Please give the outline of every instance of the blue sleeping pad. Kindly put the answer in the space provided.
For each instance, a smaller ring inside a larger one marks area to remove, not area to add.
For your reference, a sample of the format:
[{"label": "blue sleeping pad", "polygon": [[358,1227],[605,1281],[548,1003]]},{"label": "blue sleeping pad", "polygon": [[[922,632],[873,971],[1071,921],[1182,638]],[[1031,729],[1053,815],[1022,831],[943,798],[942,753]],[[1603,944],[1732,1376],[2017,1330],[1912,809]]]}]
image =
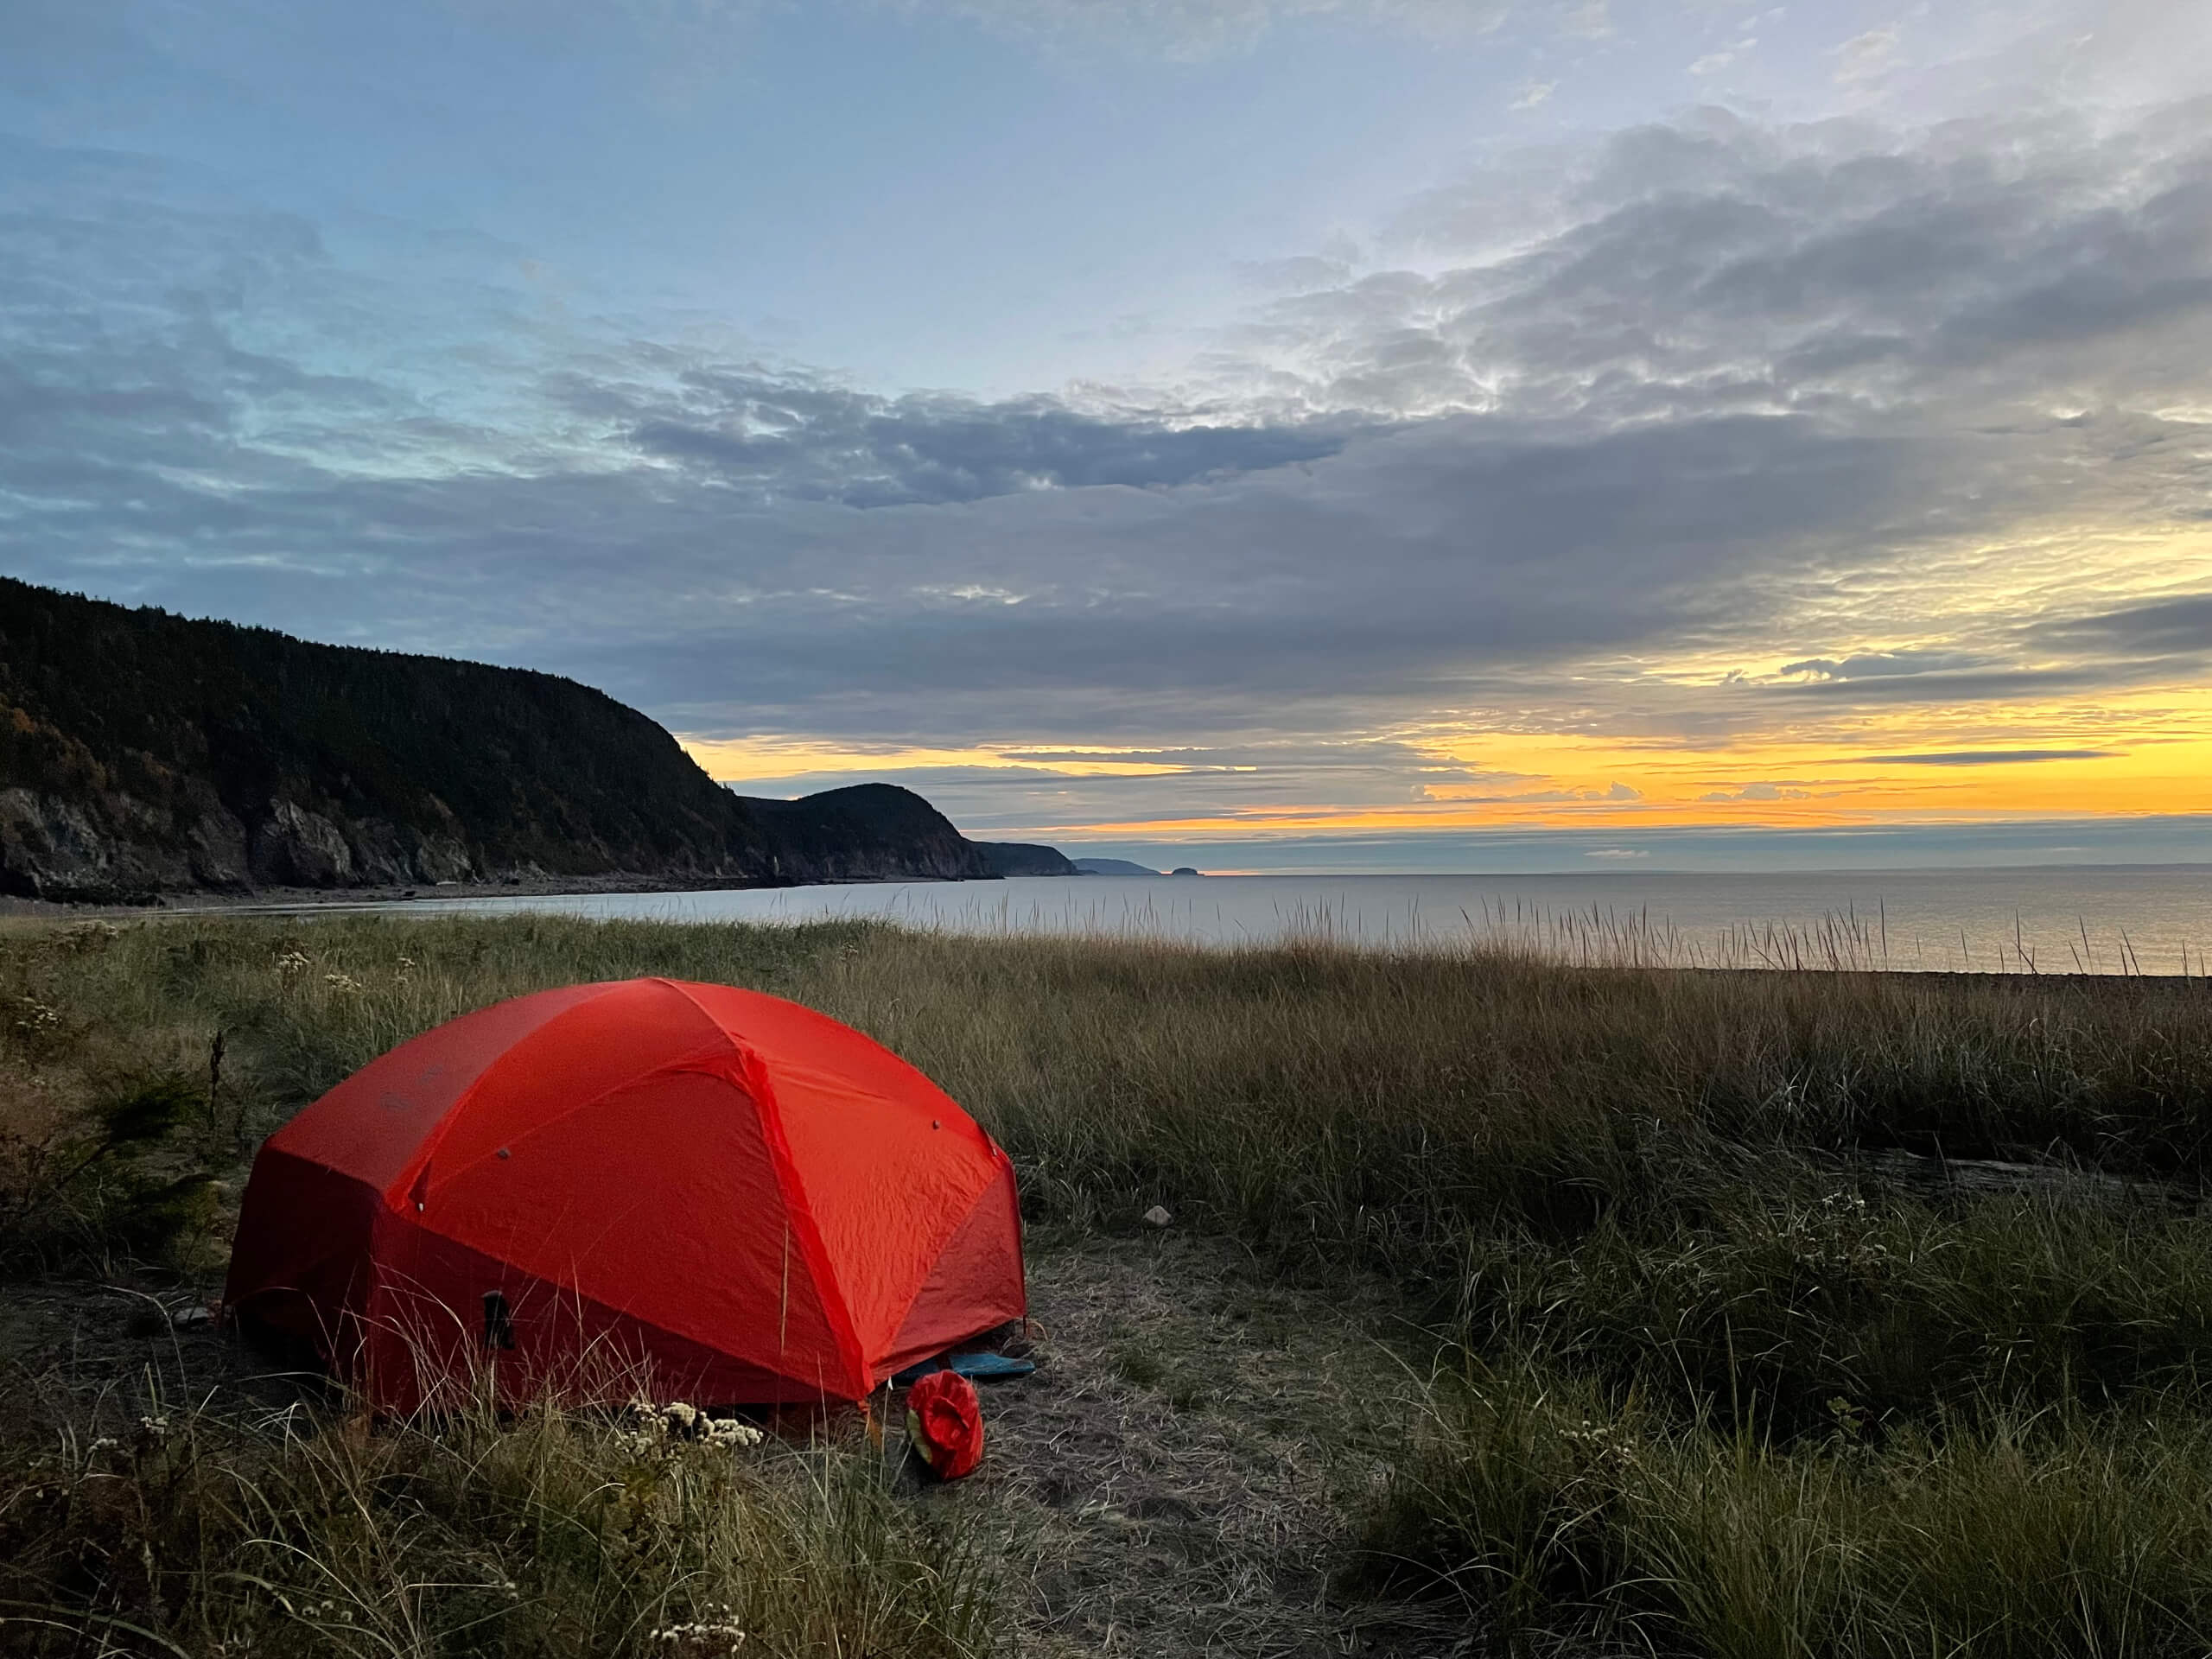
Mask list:
[{"label": "blue sleeping pad", "polygon": [[1036,1369],[1033,1360],[1019,1358],[984,1351],[942,1356],[924,1361],[893,1376],[893,1385],[907,1386],[920,1377],[940,1370],[950,1370],[973,1381],[995,1380],[1031,1375]]}]

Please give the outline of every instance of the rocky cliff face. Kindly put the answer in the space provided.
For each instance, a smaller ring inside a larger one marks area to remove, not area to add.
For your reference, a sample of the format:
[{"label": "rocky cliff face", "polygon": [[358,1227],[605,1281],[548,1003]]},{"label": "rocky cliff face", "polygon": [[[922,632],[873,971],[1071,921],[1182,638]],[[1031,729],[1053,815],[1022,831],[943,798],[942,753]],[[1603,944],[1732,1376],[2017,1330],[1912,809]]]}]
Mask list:
[{"label": "rocky cliff face", "polygon": [[978,877],[992,874],[983,854],[918,797],[889,785],[865,785],[791,802],[742,798],[717,785],[651,719],[584,685],[522,670],[311,644],[272,632],[118,607],[0,579],[0,892],[64,899],[141,900],[167,891],[421,886],[448,882],[620,875],[735,885],[864,879]]}]

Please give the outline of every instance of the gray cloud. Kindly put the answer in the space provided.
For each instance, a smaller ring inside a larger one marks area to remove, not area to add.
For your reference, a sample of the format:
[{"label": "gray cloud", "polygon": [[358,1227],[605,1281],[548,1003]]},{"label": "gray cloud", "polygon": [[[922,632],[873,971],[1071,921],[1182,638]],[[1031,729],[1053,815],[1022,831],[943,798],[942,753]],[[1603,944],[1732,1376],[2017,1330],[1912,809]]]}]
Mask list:
[{"label": "gray cloud", "polygon": [[1984,660],[1966,653],[1940,651],[1902,651],[1857,654],[1840,658],[1808,658],[1783,664],[1777,672],[1784,676],[1811,675],[1827,681],[1851,680],[1923,674],[1981,666]]},{"label": "gray cloud", "polygon": [[1777,696],[1815,699],[1833,704],[1985,703],[2115,688],[2136,681],[2162,677],[2156,672],[2095,664],[2082,664],[2063,668],[2023,668],[1974,672],[1897,675],[1851,681],[1814,681],[1773,688]]},{"label": "gray cloud", "polygon": [[2054,643],[2117,652],[2191,656],[2212,653],[2212,594],[2192,594],[2047,626],[2038,632]]},{"label": "gray cloud", "polygon": [[[661,400],[637,399],[621,411],[621,434],[644,454],[685,463],[772,499],[829,500],[860,507],[964,501],[1043,488],[1171,486],[1324,458],[1373,423],[1311,420],[1289,426],[1170,423],[1148,412],[1104,418],[1041,397],[991,404],[945,395],[914,395],[894,399],[842,389],[807,376],[696,368],[683,374],[678,396]],[[576,394],[580,410],[603,417],[614,411],[615,393],[591,385]]]},{"label": "gray cloud", "polygon": [[[901,766],[893,764],[886,774],[922,792],[976,833],[1025,832],[1042,823],[1134,824],[1197,817],[1291,816],[1344,805],[1384,807],[1418,815],[1432,787],[1503,785],[1530,781],[1510,773],[1484,772],[1437,760],[1404,745],[1389,742],[1322,744],[1262,740],[1248,745],[1197,752],[1170,752],[1141,772],[1109,775],[1076,772],[1050,764]],[[849,780],[844,773],[803,772],[730,780],[747,792],[794,796]],[[1589,791],[1570,797],[1554,791],[1490,797],[1498,800],[1602,800],[1635,798]],[[1147,763],[1115,753],[1095,757],[1126,765]],[[1008,750],[1004,758],[1017,762],[1039,759]]]},{"label": "gray cloud", "polygon": [[1379,275],[1282,303],[1241,344],[1319,405],[1404,412],[1449,404],[1622,418],[1787,408],[1863,416],[1912,399],[2066,397],[2088,409],[2124,390],[2129,401],[2197,384],[2196,369],[2158,347],[2204,342],[2212,296],[2212,188],[2204,184],[2209,106],[2196,105],[2113,135],[2056,120],[1959,123],[1910,137],[1834,124],[1781,132],[1711,111],[1686,124],[1620,133],[1596,151],[1561,154],[1432,194],[1402,218],[1399,238],[1446,262],[1441,267]]},{"label": "gray cloud", "polygon": [[1355,729],[1411,706],[1479,707],[1516,696],[1522,677],[1562,656],[1730,631],[1758,600],[1721,573],[1834,551],[1871,503],[1911,494],[1929,456],[1883,444],[1837,442],[1785,421],[1735,421],[1534,443],[1503,426],[1469,419],[1363,441],[1307,471],[1257,474],[1167,496],[1100,499],[1081,491],[995,498],[956,510],[903,508],[748,523],[749,573],[762,586],[705,629],[675,617],[641,629],[641,645],[594,646],[590,671],[631,686],[647,661],[663,703],[682,703],[695,729],[728,730],[769,712],[864,731],[884,713],[854,682],[938,687],[941,701],[900,710],[901,728],[946,738],[1014,729],[1095,738],[1179,729]]},{"label": "gray cloud", "polygon": [[1411,769],[1436,782],[1475,783],[1516,781],[1518,774],[1480,772],[1439,761],[1409,744],[1385,740],[1341,741],[1277,741],[1229,747],[1109,750],[1090,749],[1053,750],[1010,749],[1004,752],[1006,760],[1044,765],[1098,763],[1191,770],[1254,769],[1264,766],[1293,767],[1304,772],[1382,768],[1395,773]]}]

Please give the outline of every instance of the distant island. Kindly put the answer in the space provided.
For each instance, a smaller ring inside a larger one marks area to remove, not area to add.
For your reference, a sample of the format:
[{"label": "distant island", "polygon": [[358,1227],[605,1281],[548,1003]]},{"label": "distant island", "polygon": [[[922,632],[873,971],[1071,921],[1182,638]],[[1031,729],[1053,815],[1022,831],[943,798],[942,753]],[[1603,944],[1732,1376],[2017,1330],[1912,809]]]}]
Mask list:
[{"label": "distant island", "polygon": [[715,782],[656,721],[600,691],[558,676],[458,660],[308,642],[270,630],[131,608],[0,577],[0,893],[70,901],[145,903],[168,893],[245,893],[271,888],[421,888],[454,883],[639,882],[732,887],[860,880],[1077,874],[1077,867],[1049,846],[971,842],[922,797],[874,782],[785,801],[741,796]]}]

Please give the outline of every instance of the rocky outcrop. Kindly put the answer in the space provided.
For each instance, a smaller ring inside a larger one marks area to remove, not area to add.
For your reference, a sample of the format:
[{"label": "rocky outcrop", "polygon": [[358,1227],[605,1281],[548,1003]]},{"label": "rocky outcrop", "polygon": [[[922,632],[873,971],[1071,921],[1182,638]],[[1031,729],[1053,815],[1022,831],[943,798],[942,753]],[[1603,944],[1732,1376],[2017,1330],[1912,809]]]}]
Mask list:
[{"label": "rocky outcrop", "polygon": [[136,850],[107,832],[86,804],[65,800],[19,786],[0,789],[0,881],[10,890],[39,895],[125,899],[143,896],[173,884],[174,872],[150,868],[130,855]]}]

